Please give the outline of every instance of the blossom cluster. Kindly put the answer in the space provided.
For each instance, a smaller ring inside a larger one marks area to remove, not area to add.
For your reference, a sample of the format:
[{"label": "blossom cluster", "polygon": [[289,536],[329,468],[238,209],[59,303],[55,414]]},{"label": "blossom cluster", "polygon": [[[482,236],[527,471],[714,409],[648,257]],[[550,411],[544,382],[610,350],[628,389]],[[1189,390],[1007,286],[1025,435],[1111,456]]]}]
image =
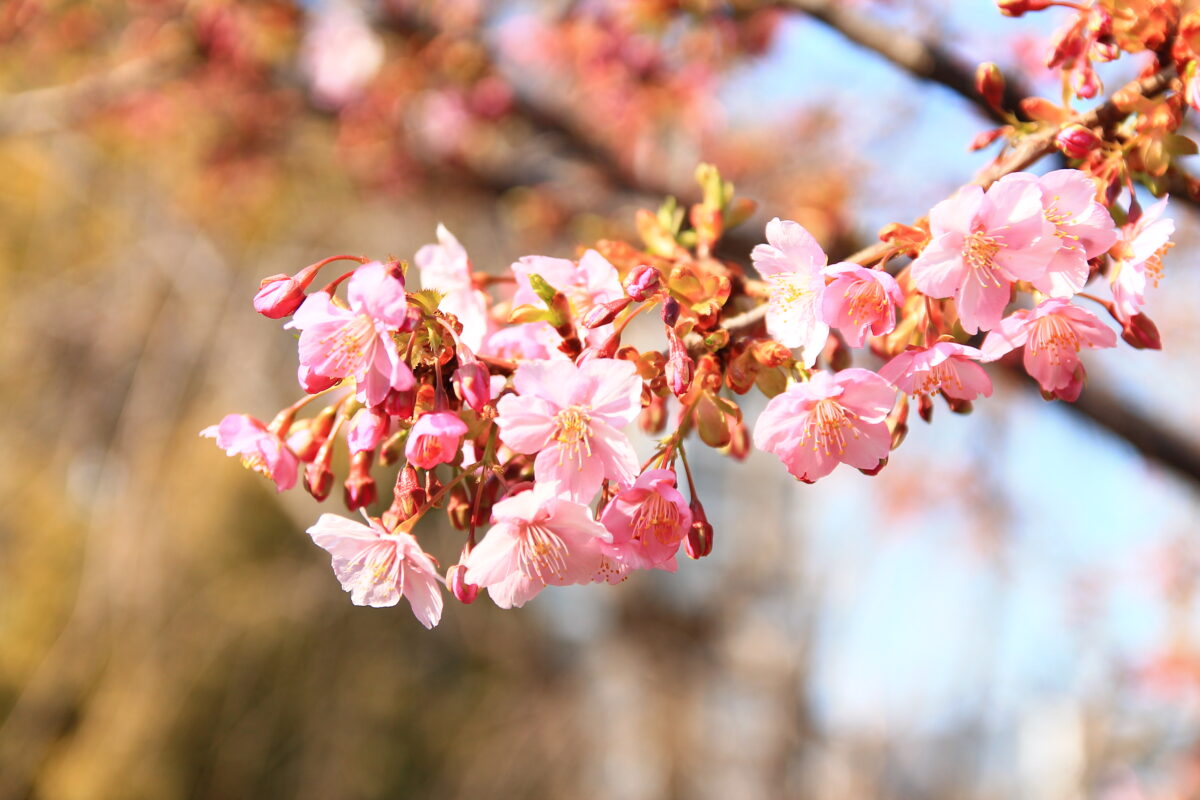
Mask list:
[{"label": "blossom cluster", "polygon": [[[843,464],[872,476],[884,467],[907,433],[910,404],[929,422],[938,396],[956,414],[993,392],[987,363],[1027,372],[1047,399],[1074,401],[1085,386],[1084,350],[1116,347],[1119,337],[1135,348],[1160,348],[1157,330],[1143,310],[1175,231],[1163,198],[1143,210],[1133,181],[1158,189],[1154,145],[1177,133],[1183,82],[1164,95],[1124,98],[1125,117],[1100,119],[1036,102],[1002,131],[1014,149],[1042,136],[1071,159],[1071,167],[1035,175],[998,157],[991,176],[964,187],[912,225],[891,224],[880,232],[880,244],[832,265],[817,239],[798,222],[773,218],[745,263],[716,257],[723,236],[755,211],[711,165],[696,170],[703,199],[684,209],[673,199],[636,217],[640,244],[602,239],[566,258],[530,254],[504,269],[477,270],[463,245],[445,227],[408,262],[339,255],[264,281],[254,299],[256,311],[298,333],[298,382],[305,395],[267,422],[238,413],[201,432],[285,491],[299,482],[318,500],[327,499],[340,472],[345,502],[364,522],[325,513],[308,532],[330,554],[336,577],[356,605],[391,606],[406,598],[419,622],[431,628],[441,619],[444,587],[459,602],[472,603],[483,588],[500,607],[522,606],[547,586],[621,582],[637,569],[677,570],[679,552],[698,559],[711,552],[714,534],[691,474],[687,451],[698,443],[740,460],[753,448],[773,453],[797,480],[812,484]],[[1115,23],[1113,38],[1088,22],[1054,46],[1078,97],[1091,96],[1090,60],[1136,51],[1130,30]],[[418,539],[418,523],[437,509],[464,535],[457,560],[444,570]],[[651,347],[632,345],[626,331],[634,321],[660,337]],[[749,426],[740,399],[755,390],[768,400]],[[629,430],[635,424],[655,442],[650,453],[639,454]],[[354,266],[317,289],[317,275],[343,260]],[[1012,15],[1064,3],[1001,2]],[[995,102],[997,79],[984,68],[980,92]],[[1068,6],[1090,19],[1107,5]]]}]

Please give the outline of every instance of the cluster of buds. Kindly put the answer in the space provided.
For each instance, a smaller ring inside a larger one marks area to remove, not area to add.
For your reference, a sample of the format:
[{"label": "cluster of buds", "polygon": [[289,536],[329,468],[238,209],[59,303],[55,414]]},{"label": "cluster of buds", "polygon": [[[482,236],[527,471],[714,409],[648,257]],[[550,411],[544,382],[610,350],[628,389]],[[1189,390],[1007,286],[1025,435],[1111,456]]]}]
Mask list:
[{"label": "cluster of buds", "polygon": [[[1038,175],[1012,171],[988,185],[968,185],[912,225],[891,224],[880,232],[881,245],[834,265],[813,236],[798,223],[774,218],[749,258],[759,277],[714,254],[720,238],[754,211],[710,165],[697,169],[703,200],[685,209],[672,200],[636,216],[640,244],[601,240],[572,259],[526,255],[500,274],[477,272],[461,243],[445,228],[412,258],[423,289],[413,290],[408,262],[340,255],[265,281],[253,302],[257,311],[298,331],[298,381],[305,395],[266,424],[246,415],[231,415],[202,433],[285,490],[300,482],[318,501],[328,497],[342,469],[345,502],[364,522],[325,513],[308,532],[332,557],[335,574],[356,605],[390,606],[405,598],[426,627],[441,618],[444,586],[459,602],[472,603],[483,588],[501,608],[521,606],[549,585],[622,582],[636,569],[676,570],[679,551],[698,559],[712,552],[713,532],[691,474],[687,448],[700,444],[741,460],[753,446],[776,455],[797,479],[811,484],[844,464],[872,476],[883,468],[908,431],[909,405],[931,422],[937,395],[956,414],[993,393],[985,363],[1003,360],[1028,372],[1047,399],[1076,400],[1085,385],[1083,350],[1116,347],[1118,336],[1136,348],[1159,348],[1158,333],[1143,311],[1147,290],[1158,283],[1174,226],[1164,215],[1166,198],[1143,211],[1131,181],[1154,178],[1138,152],[1162,129],[1161,108],[1180,108],[1177,92],[1129,105],[1128,120],[1088,126],[1066,112],[1008,126],[1014,140],[1054,124],[1055,143],[1079,166]],[[1110,44],[1130,50],[1125,22],[1095,23],[1104,2],[1078,10],[1091,21],[1058,41],[1076,71]],[[444,571],[418,542],[418,523],[436,509],[464,534],[459,559]],[[982,68],[979,91],[1000,111],[1004,87],[996,71]],[[661,334],[656,347],[635,347],[625,332],[637,320]],[[766,397],[766,408],[749,427],[739,399],[754,391]],[[354,267],[313,292],[316,276],[334,262],[350,260]],[[626,430],[635,423],[656,442],[648,456],[638,453]],[[378,490],[384,469],[396,472],[390,499]],[[1006,3],[1013,14],[1060,3]]]}]

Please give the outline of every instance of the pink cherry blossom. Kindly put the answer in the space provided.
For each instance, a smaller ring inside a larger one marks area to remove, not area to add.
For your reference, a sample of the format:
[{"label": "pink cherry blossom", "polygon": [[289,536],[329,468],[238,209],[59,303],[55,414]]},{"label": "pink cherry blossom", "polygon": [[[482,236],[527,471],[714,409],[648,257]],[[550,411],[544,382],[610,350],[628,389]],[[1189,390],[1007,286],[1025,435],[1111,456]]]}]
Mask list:
[{"label": "pink cherry blossom", "polygon": [[273,480],[280,491],[292,488],[296,480],[298,468],[298,459],[280,436],[270,430],[260,421],[245,414],[229,414],[218,425],[210,426],[200,432],[201,436],[215,439],[217,444],[231,456],[241,456],[243,465]]},{"label": "pink cherry blossom", "polygon": [[969,333],[990,329],[998,324],[1010,299],[1012,283],[1017,280],[1040,281],[1059,246],[1054,225],[1045,218],[1040,187],[1035,182],[1000,180],[985,193],[979,186],[969,186],[933,207],[930,216],[931,242],[911,265],[913,277],[919,290],[933,298],[955,298],[962,327]]},{"label": "pink cherry blossom", "polygon": [[836,373],[817,371],[808,382],[796,384],[770,401],[758,420],[754,430],[754,446],[778,456],[797,479],[810,483],[828,474],[841,462],[863,470],[874,469],[889,455],[892,437],[885,420],[896,400],[896,389],[876,373],[860,368],[849,368]]},{"label": "pink cherry blossom", "polygon": [[975,348],[948,341],[939,342],[928,348],[911,347],[893,358],[879,370],[879,375],[899,388],[901,392],[914,395],[931,395],[939,391],[947,397],[972,402],[979,394],[989,398],[992,393],[992,384],[985,370],[976,362],[982,358],[982,353]]},{"label": "pink cherry blossom", "polygon": [[1117,317],[1126,325],[1144,306],[1147,283],[1156,287],[1162,273],[1162,257],[1172,244],[1169,240],[1174,231],[1174,220],[1162,217],[1168,201],[1165,197],[1143,212],[1137,221],[1122,228],[1120,241],[1112,250],[1113,267],[1109,274]]},{"label": "pink cherry blossom", "polygon": [[435,562],[422,550],[415,537],[406,532],[387,532],[374,519],[367,525],[331,514],[323,514],[308,531],[314,542],[332,555],[333,570],[343,589],[350,593],[352,603],[359,606],[388,607],[397,605],[402,595],[408,601],[416,618],[428,629],[438,624],[442,613],[443,604]]},{"label": "pink cherry blossom", "polygon": [[424,245],[417,252],[413,260],[420,271],[422,288],[435,290],[443,294],[439,309],[456,317],[462,325],[461,341],[473,351],[479,351],[485,339],[496,328],[488,315],[489,299],[488,294],[475,286],[470,262],[465,250],[453,234],[443,224],[437,226],[438,244]]},{"label": "pink cherry blossom", "polygon": [[633,421],[641,410],[642,382],[632,362],[598,357],[578,366],[568,360],[527,362],[518,367],[512,379],[516,394],[503,395],[497,403],[500,440],[515,452],[537,455],[534,463],[535,481],[576,502],[589,502],[605,478],[623,484],[632,483],[638,471],[638,461],[630,440],[619,429]]},{"label": "pink cherry blossom", "polygon": [[[514,306],[529,305],[544,307],[545,303],[537,296],[530,283],[530,275],[537,274],[567,298],[577,319],[581,317],[595,305],[625,297],[616,268],[597,251],[588,249],[577,263],[566,259],[541,256],[525,256],[511,266],[518,286],[512,301]],[[587,344],[597,345],[604,341],[612,331],[612,325],[603,325],[586,332]]]},{"label": "pink cherry blossom", "polygon": [[1096,187],[1087,174],[1075,169],[1061,169],[1037,177],[1027,173],[1019,173],[1003,177],[1000,182],[1035,183],[1041,191],[1044,218],[1052,224],[1059,246],[1047,265],[1046,274],[1032,282],[1036,288],[1054,297],[1070,297],[1082,290],[1090,274],[1089,260],[1105,253],[1117,239],[1115,224],[1106,208],[1095,200]]},{"label": "pink cherry blossom", "polygon": [[676,488],[677,476],[671,469],[653,469],[642,473],[633,485],[620,491],[604,509],[600,521],[612,536],[612,544],[602,547],[605,554],[616,559],[617,565],[605,572],[604,579],[611,583],[620,582],[629,570],[657,568],[674,572],[677,568],[675,554],[691,526],[692,516],[688,503]]},{"label": "pink cherry blossom", "polygon": [[894,329],[896,322],[896,307],[904,303],[904,295],[894,278],[885,271],[869,269],[850,263],[840,263],[824,268],[824,275],[834,280],[822,291],[821,318],[825,323],[840,330],[851,347],[862,347],[868,328],[874,337],[886,334]]},{"label": "pink cherry blossom", "polygon": [[1086,375],[1078,356],[1081,347],[1106,348],[1116,346],[1116,333],[1103,324],[1094,314],[1063,299],[1051,297],[1032,310],[1022,309],[1013,313],[988,335],[981,347],[985,361],[993,361],[1019,347],[1025,347],[1023,361],[1026,371],[1037,380],[1043,391],[1068,401],[1078,399]]},{"label": "pink cherry blossom", "polygon": [[766,226],[767,244],[756,245],[751,255],[755,267],[771,286],[766,316],[767,331],[772,337],[788,348],[803,348],[803,361],[810,368],[825,345],[830,329],[821,316],[821,295],[826,285],[822,269],[827,264],[827,256],[809,232],[796,222],[774,218]]},{"label": "pink cherry blossom", "polygon": [[410,326],[411,320],[403,278],[380,262],[371,262],[357,269],[349,280],[348,292],[349,308],[336,304],[328,292],[317,292],[308,296],[286,327],[300,329],[299,354],[301,367],[326,378],[355,377],[358,398],[368,406],[380,405],[390,389],[405,390],[412,387],[414,380],[411,370],[398,353],[392,332]]},{"label": "pink cherry blossom", "polygon": [[439,464],[451,462],[459,451],[462,438],[467,431],[467,426],[456,414],[449,412],[430,412],[422,415],[413,426],[408,436],[405,452],[406,457],[410,464],[423,469],[431,469]]},{"label": "pink cherry blossom", "polygon": [[559,498],[539,490],[528,490],[509,497],[495,504],[493,511],[494,526],[465,559],[466,570],[464,581],[487,589],[493,601],[502,608],[520,607],[548,585],[566,585],[590,582],[600,566],[602,555],[600,547],[611,542],[612,537],[599,522],[595,521],[586,506]]}]

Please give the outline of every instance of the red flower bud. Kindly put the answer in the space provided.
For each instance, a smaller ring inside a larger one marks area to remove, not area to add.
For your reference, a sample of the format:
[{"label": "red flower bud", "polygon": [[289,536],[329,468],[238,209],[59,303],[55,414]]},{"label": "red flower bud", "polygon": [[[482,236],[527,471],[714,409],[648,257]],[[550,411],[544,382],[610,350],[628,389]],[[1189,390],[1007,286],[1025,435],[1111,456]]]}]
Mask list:
[{"label": "red flower bud", "polygon": [[1101,139],[1092,130],[1077,123],[1072,123],[1061,129],[1055,139],[1055,143],[1059,150],[1070,159],[1084,159],[1101,143]]},{"label": "red flower bud", "polygon": [[1123,323],[1122,339],[1134,347],[1140,349],[1146,349],[1161,350],[1161,338],[1155,323],[1143,313],[1139,313],[1130,318],[1128,322]]},{"label": "red flower bud", "polygon": [[271,319],[280,319],[293,313],[305,299],[305,287],[293,277],[283,274],[278,274],[262,280],[259,290],[253,298],[253,306],[257,312]]},{"label": "red flower bud", "polygon": [[[464,604],[472,604],[478,596],[479,589],[477,585],[466,582],[465,577],[466,567],[460,562],[448,568],[446,579],[447,584],[455,598]],[[462,558],[466,558],[468,551],[464,550]]]},{"label": "red flower bud", "polygon": [[669,354],[665,370],[668,383],[672,392],[678,397],[686,394],[691,385],[694,374],[694,363],[683,344],[672,328],[668,328]]},{"label": "red flower bud", "polygon": [[708,520],[701,504],[696,498],[692,498],[690,506],[693,518],[692,525],[687,534],[685,545],[685,551],[690,558],[697,559],[707,556],[711,553],[713,544],[713,529]]},{"label": "red flower bud", "polygon": [[1012,17],[1021,17],[1025,12],[1042,10],[1052,5],[1052,0],[997,0],[997,4],[1002,14]]},{"label": "red flower bud", "polygon": [[370,473],[370,466],[374,451],[363,451],[354,454],[351,459],[349,475],[344,484],[344,495],[346,506],[351,512],[367,506],[374,502],[377,497],[376,483]]},{"label": "red flower bud", "polygon": [[681,310],[678,300],[672,297],[668,297],[663,304],[661,312],[664,324],[673,328],[678,320]]}]

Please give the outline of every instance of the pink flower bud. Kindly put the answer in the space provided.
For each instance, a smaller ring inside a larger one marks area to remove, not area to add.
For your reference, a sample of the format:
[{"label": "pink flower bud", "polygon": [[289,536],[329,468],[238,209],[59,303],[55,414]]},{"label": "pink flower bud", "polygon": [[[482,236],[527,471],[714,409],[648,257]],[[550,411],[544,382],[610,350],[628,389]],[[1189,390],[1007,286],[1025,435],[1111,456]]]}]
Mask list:
[{"label": "pink flower bud", "polygon": [[632,270],[626,280],[625,287],[626,293],[632,300],[640,302],[646,300],[658,287],[660,283],[660,272],[650,265],[639,265]]},{"label": "pink flower bud", "polygon": [[1012,17],[1021,17],[1025,12],[1042,10],[1052,5],[1052,0],[997,0],[997,4],[1002,14]]},{"label": "pink flower bud", "polygon": [[[465,575],[466,569],[461,562],[450,567],[447,572],[446,582],[455,598],[464,604],[472,604],[478,596],[479,586],[466,582]],[[467,558],[465,552],[463,558]]]},{"label": "pink flower bud", "polygon": [[1075,122],[1061,129],[1054,140],[1058,148],[1066,156],[1073,159],[1084,159],[1101,143],[1101,139],[1090,129]]},{"label": "pink flower bud", "polygon": [[427,495],[424,489],[420,484],[416,470],[411,465],[407,465],[398,473],[393,495],[393,502],[382,518],[385,527],[392,530],[400,523],[412,517],[426,503]]},{"label": "pink flower bud", "polygon": [[457,368],[452,379],[455,391],[458,396],[465,404],[476,412],[480,412],[491,399],[490,384],[490,376],[485,366],[480,361],[463,361]]},{"label": "pink flower bud", "polygon": [[260,288],[253,299],[253,306],[257,312],[271,319],[280,319],[293,313],[305,298],[304,286],[292,276],[279,274],[263,279]]},{"label": "pink flower bud", "polygon": [[694,375],[694,363],[683,344],[672,328],[668,328],[669,354],[665,370],[668,383],[673,393],[678,397],[684,395],[691,386]]},{"label": "pink flower bud", "polygon": [[316,500],[323,501],[328,497],[333,485],[333,474],[326,462],[317,458],[306,467],[304,477],[305,487]]},{"label": "pink flower bud", "polygon": [[593,329],[613,322],[617,315],[633,302],[632,297],[624,296],[611,301],[596,304],[583,315],[580,324],[587,329]]},{"label": "pink flower bud", "polygon": [[367,506],[374,502],[377,497],[376,483],[370,473],[370,466],[372,458],[372,453],[368,451],[355,453],[351,458],[350,473],[344,484],[344,496],[346,505],[349,510],[354,511]]}]

